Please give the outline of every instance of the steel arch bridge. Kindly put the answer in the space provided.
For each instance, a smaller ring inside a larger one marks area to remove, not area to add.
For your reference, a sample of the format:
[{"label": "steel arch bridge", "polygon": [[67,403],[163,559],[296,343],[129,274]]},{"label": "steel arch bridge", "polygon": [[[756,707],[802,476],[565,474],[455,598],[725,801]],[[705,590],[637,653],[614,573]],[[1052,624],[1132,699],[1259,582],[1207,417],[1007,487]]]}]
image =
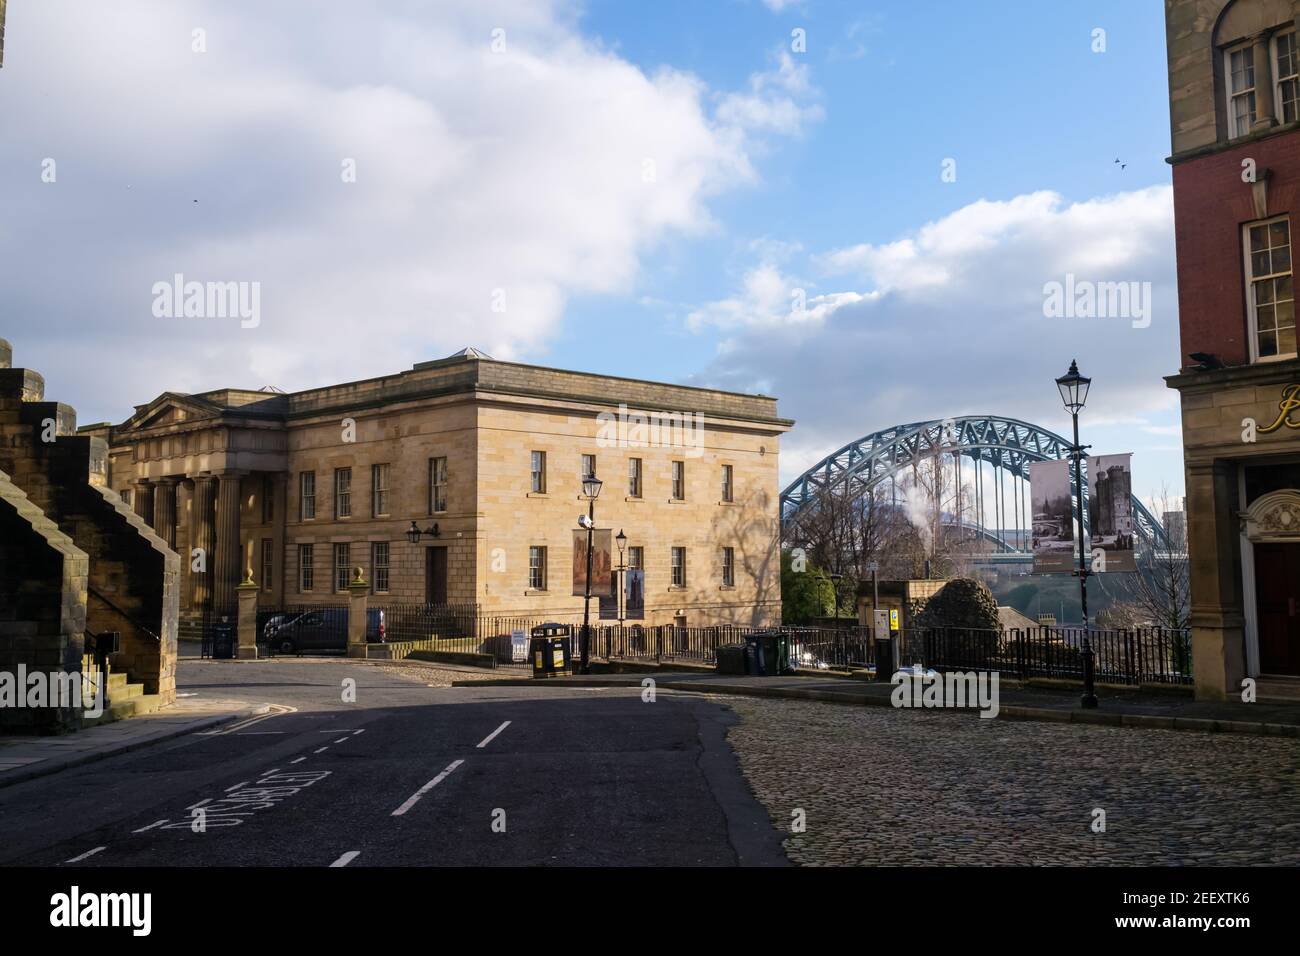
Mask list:
[{"label": "steel arch bridge", "polygon": [[[840,448],[801,475],[782,492],[780,502],[783,539],[789,537],[802,515],[817,507],[817,498],[829,491],[843,491],[856,498],[897,477],[904,470],[944,454],[971,461],[979,477],[987,466],[993,469],[995,482],[1004,473],[1028,482],[1031,462],[1068,459],[1072,445],[1067,439],[1028,422],[997,416],[965,416],[899,425],[867,435]],[[1131,499],[1139,543],[1149,552],[1170,549],[1170,544],[1160,524],[1135,495]],[[1003,552],[1023,551],[994,531],[1006,530],[1008,520],[1002,518],[997,529],[988,529],[983,521],[974,526],[963,520],[961,525],[973,527],[980,536],[990,540]],[[1032,525],[1031,508],[1021,509]]]}]

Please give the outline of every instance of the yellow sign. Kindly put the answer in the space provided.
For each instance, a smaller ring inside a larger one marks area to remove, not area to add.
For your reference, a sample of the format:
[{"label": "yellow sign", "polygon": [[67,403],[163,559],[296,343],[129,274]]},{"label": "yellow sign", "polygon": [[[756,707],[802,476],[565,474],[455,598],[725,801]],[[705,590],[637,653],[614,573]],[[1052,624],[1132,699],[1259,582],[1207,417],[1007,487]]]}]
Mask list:
[{"label": "yellow sign", "polygon": [[889,613],[890,615],[890,631],[897,631],[900,629],[899,624],[899,613],[897,609],[891,609]]},{"label": "yellow sign", "polygon": [[1261,433],[1270,433],[1276,431],[1283,425],[1293,429],[1300,429],[1300,420],[1292,420],[1292,413],[1300,408],[1300,384],[1290,384],[1282,388],[1281,393],[1282,397],[1279,403],[1279,414],[1276,420],[1268,426],[1257,429]]}]

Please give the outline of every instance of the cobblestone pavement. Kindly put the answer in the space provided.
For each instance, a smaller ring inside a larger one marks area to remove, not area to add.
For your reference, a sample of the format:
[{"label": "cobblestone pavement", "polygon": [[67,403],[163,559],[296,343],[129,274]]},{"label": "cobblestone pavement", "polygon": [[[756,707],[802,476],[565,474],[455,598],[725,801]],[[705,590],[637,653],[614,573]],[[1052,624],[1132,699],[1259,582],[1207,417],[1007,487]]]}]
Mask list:
[{"label": "cobblestone pavement", "polygon": [[[1125,865],[1300,864],[1300,741],[1277,738],[975,718],[965,714],[909,712],[809,702],[720,697],[742,718],[728,733],[750,785],[786,837],[785,849],[792,862],[804,865]],[[793,810],[806,812],[806,832],[792,833]],[[1091,831],[1096,808],[1105,810],[1105,833]]]},{"label": "cobblestone pavement", "polygon": [[487,669],[473,670],[468,668],[455,670],[441,668],[435,664],[406,662],[402,663],[376,664],[369,665],[386,674],[437,687],[450,687],[453,681],[487,680],[501,677],[500,672]]}]

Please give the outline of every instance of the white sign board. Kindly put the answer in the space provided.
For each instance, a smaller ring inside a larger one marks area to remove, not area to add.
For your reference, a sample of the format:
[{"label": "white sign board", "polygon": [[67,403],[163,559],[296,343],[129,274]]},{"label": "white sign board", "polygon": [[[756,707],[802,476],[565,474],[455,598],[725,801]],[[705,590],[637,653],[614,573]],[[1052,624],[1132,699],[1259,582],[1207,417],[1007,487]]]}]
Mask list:
[{"label": "white sign board", "polygon": [[528,658],[528,639],[525,630],[521,629],[511,631],[511,636],[512,662],[518,663],[527,662]]}]

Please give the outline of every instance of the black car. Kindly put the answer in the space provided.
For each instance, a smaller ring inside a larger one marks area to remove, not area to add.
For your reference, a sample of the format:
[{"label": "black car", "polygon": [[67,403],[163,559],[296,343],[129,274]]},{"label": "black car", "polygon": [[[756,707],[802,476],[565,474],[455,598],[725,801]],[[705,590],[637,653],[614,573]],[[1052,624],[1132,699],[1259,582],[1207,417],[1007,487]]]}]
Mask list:
[{"label": "black car", "polygon": [[[263,629],[264,640],[279,652],[286,654],[319,651],[345,652],[348,644],[348,608],[321,608],[300,612],[288,612],[268,618]],[[381,608],[369,608],[367,615],[367,643],[384,643],[386,639],[385,611]]]}]

